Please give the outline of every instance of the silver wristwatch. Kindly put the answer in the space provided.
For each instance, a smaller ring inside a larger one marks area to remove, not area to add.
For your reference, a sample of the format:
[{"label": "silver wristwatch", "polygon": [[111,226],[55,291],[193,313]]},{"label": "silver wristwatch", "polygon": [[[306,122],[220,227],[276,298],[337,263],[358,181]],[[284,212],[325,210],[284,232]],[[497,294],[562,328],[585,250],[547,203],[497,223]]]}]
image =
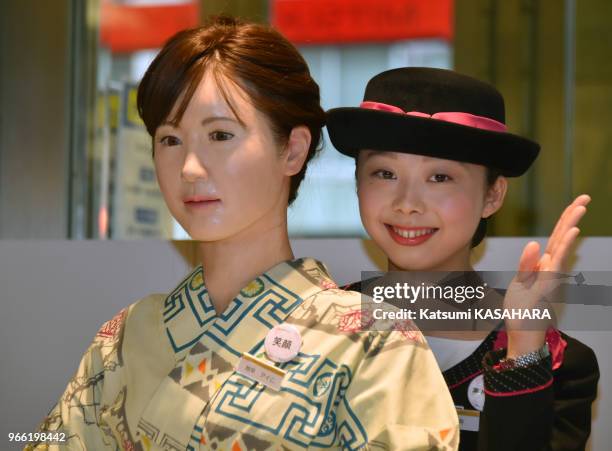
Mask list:
[{"label": "silver wristwatch", "polygon": [[536,364],[550,355],[550,354],[547,342],[540,349],[518,356],[515,358],[504,358],[499,361],[499,365],[500,369],[523,368],[531,366]]}]

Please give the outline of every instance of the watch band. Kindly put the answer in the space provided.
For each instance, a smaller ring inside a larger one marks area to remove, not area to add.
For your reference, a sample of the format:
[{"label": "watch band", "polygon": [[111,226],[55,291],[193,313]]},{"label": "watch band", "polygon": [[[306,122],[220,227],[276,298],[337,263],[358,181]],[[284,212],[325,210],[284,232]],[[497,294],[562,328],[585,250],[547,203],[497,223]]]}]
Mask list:
[{"label": "watch band", "polygon": [[503,358],[499,361],[498,366],[499,369],[523,368],[531,366],[536,364],[546,358],[550,355],[550,354],[547,342],[541,348],[531,352],[517,356],[516,358]]}]

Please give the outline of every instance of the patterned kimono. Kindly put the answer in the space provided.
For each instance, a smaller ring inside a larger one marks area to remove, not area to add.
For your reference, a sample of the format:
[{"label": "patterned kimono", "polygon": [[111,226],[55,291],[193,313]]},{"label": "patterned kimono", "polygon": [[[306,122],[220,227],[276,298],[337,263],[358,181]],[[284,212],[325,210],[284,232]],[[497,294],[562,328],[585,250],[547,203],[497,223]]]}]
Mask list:
[{"label": "patterned kimono", "polygon": [[[369,449],[402,450],[458,449],[458,420],[453,403],[433,355],[418,330],[406,328],[384,332],[360,331],[361,295],[337,289],[321,263],[311,259],[301,259],[279,264],[247,285],[222,314],[216,314],[205,286],[202,267],[198,267],[168,295],[150,295],[127,308],[101,327],[62,397],[40,426],[40,432],[64,432],[66,440],[62,443],[40,442],[25,449],[116,450],[216,450]],[[302,345],[295,359],[280,364],[267,360],[264,341],[271,328],[285,322],[295,327],[302,337]],[[274,390],[234,371],[244,352],[286,371],[280,390]]]}]

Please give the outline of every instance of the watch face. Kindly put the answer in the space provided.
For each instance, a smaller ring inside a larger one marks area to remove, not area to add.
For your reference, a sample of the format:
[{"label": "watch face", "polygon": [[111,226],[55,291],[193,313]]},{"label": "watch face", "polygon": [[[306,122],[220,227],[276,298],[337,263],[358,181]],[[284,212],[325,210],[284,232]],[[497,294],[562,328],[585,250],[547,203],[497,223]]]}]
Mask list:
[{"label": "watch face", "polygon": [[541,359],[545,359],[546,358],[550,355],[550,352],[548,343],[545,343],[543,347],[540,350],[540,355]]},{"label": "watch face", "polygon": [[470,383],[468,387],[468,391],[467,395],[470,403],[476,410],[481,411],[483,410],[485,401],[484,384],[484,378],[482,374],[474,378]]},{"label": "watch face", "polygon": [[503,370],[515,368],[515,363],[516,363],[514,359],[504,358],[499,361],[499,369]]}]

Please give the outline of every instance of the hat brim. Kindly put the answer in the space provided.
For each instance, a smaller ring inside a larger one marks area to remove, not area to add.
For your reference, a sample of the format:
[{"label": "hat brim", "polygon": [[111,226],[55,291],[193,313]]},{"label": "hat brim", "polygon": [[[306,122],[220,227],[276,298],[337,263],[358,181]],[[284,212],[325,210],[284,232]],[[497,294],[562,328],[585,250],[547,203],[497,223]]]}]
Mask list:
[{"label": "hat brim", "polygon": [[327,127],[331,141],[335,148],[345,155],[356,158],[360,150],[367,149],[416,154],[482,165],[496,169],[506,176],[512,177],[519,176],[526,172],[537,156],[540,148],[539,144],[526,138],[506,132],[497,132],[429,118],[362,108],[336,108],[327,111]]}]

